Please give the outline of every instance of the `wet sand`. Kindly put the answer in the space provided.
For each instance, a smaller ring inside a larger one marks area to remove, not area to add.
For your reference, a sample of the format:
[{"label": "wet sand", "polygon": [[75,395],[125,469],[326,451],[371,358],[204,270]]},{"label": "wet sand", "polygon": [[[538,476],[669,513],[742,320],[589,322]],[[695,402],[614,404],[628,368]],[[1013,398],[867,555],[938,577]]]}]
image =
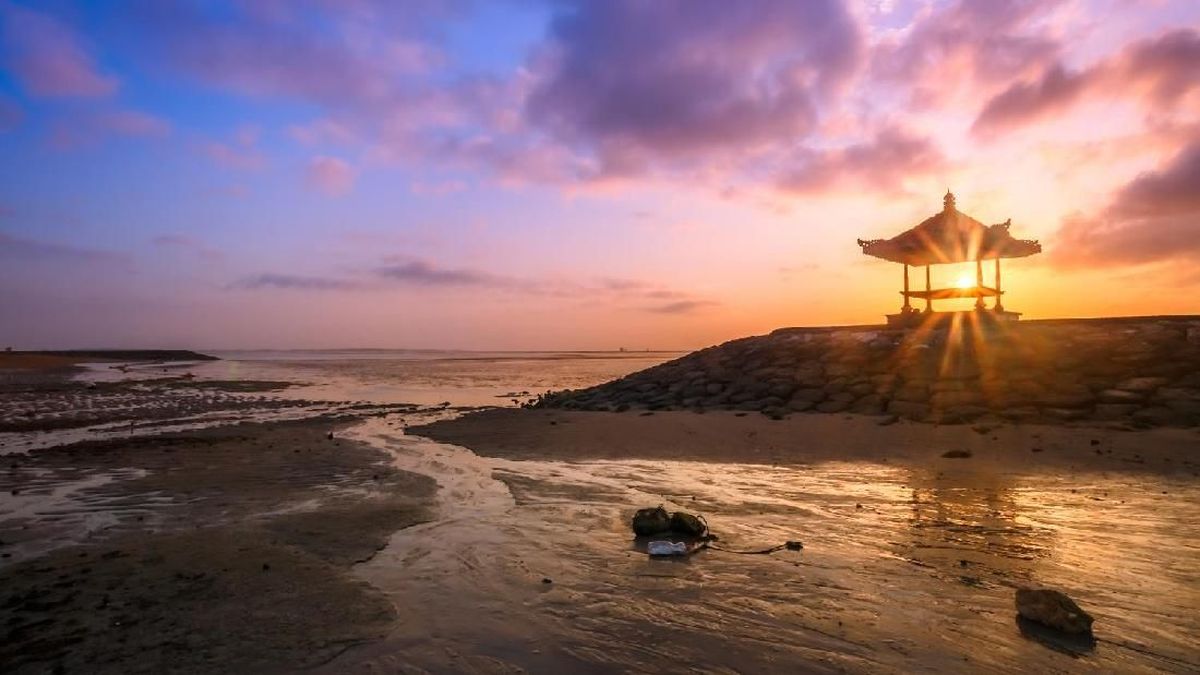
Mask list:
[{"label": "wet sand", "polygon": [[[1200,526],[1200,488],[1193,463],[1200,446],[1194,430],[1135,431],[1009,426],[992,429],[898,423],[880,427],[878,418],[811,415],[778,422],[761,416],[494,411],[410,429],[405,437],[373,421],[353,430],[356,436],[393,451],[398,466],[434,476],[442,486],[431,522],[395,533],[389,546],[357,572],[393,599],[399,615],[388,637],[335,658],[323,671],[597,672],[1194,672],[1200,665],[1196,644],[1200,554],[1193,532]],[[627,520],[637,507],[659,504],[704,514],[727,547],[755,548],[800,538],[805,550],[749,557],[706,550],[684,561],[652,560],[634,550]],[[1082,648],[1031,634],[1015,621],[1014,590],[1028,585],[1063,589],[1096,617],[1096,644]],[[953,447],[972,451],[969,458],[941,458]]]},{"label": "wet sand", "polygon": [[[760,414],[718,411],[701,414],[679,411],[609,413],[554,410],[504,410],[482,411],[456,419],[410,428],[410,433],[466,447],[481,455],[513,459],[554,460],[638,459],[769,464],[800,464],[824,461],[857,461],[938,467],[969,466],[997,471],[1143,471],[1200,476],[1200,429],[1160,429],[1133,431],[1104,428],[1000,423],[967,425],[934,425],[886,417],[828,414],[797,414],[778,421]],[[970,452],[967,459],[942,458],[943,453],[956,450]]]},{"label": "wet sand", "polygon": [[[0,661],[4,672],[500,672],[1075,672],[1193,672],[1200,667],[1194,636],[1200,631],[1200,552],[1193,533],[1200,527],[1200,433],[1193,429],[1124,430],[1004,424],[940,426],[864,416],[796,415],[777,421],[756,413],[485,411],[454,419],[455,411],[350,404],[296,408],[311,419],[238,424],[145,437],[113,438],[104,411],[135,422],[134,433],[170,428],[181,417],[159,409],[182,405],[187,423],[212,424],[227,416],[280,416],[293,405],[266,383],[197,382],[157,377],[88,387],[71,379],[43,380],[40,396],[28,392],[33,422],[54,421],[45,411],[92,399],[100,426],[79,428],[100,440],[55,447],[38,446],[76,431],[0,433],[5,452],[0,476],[0,619],[6,630]],[[627,520],[636,508],[659,503],[705,514],[725,545],[748,549],[800,538],[805,550],[753,557],[706,551],[683,561],[650,560],[633,548]],[[1077,653],[1027,637],[1015,621],[1012,592],[1029,584],[1061,588],[1097,617],[1097,645]],[[221,402],[213,417],[187,407],[197,391]],[[445,420],[405,429],[405,422]]]},{"label": "wet sand", "polygon": [[375,555],[394,530],[428,519],[427,504],[436,487],[429,478],[393,469],[379,449],[326,435],[345,424],[329,417],[302,421],[239,425],[117,441],[88,442],[5,456],[0,478],[0,590],[0,621],[6,630],[0,657],[4,672],[283,672],[324,663],[350,646],[385,635],[396,615],[384,595],[351,574],[351,566]]}]

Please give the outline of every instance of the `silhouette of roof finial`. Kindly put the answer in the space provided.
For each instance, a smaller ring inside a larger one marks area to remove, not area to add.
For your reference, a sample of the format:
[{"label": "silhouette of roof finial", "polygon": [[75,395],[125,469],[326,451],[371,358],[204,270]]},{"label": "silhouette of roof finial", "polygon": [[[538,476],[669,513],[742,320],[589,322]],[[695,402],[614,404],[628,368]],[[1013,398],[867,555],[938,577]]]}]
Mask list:
[{"label": "silhouette of roof finial", "polygon": [[954,211],[956,208],[955,202],[955,198],[952,192],[948,189],[946,194],[944,197],[944,211]]}]

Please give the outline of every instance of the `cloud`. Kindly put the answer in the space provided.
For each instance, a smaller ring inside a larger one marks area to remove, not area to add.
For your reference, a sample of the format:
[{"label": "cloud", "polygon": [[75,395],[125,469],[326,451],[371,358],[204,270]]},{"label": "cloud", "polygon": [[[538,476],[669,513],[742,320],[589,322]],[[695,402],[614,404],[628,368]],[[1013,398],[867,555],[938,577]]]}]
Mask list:
[{"label": "cloud", "polygon": [[900,189],[905,179],[915,174],[927,173],[942,167],[946,161],[938,147],[930,140],[894,127],[886,127],[879,131],[872,139],[836,150],[803,152],[797,160],[779,175],[778,184],[782,190],[794,193],[810,193],[845,186],[851,186],[891,192]]},{"label": "cloud", "polygon": [[349,163],[339,158],[327,156],[315,156],[310,161],[306,170],[306,182],[309,187],[331,197],[343,196],[349,193],[353,188],[356,178],[356,171]]},{"label": "cloud", "polygon": [[56,150],[71,150],[101,143],[113,136],[136,138],[162,138],[170,135],[172,128],[169,122],[161,118],[140,111],[125,109],[114,109],[95,112],[77,112],[58,120],[52,124],[49,139],[49,145]]},{"label": "cloud", "polygon": [[73,29],[52,16],[2,1],[0,5],[0,20],[3,24],[5,61],[27,92],[38,97],[99,97],[111,95],[117,90],[119,82],[115,77],[102,73]]},{"label": "cloud", "polygon": [[717,305],[716,301],[702,300],[683,300],[650,307],[645,311],[661,314],[686,314],[691,313]]},{"label": "cloud", "polygon": [[1064,109],[1079,99],[1087,87],[1091,78],[1091,73],[1068,73],[1059,64],[1049,67],[1038,80],[1031,82],[1019,82],[989,100],[975,120],[971,130],[978,135],[985,135],[1010,128]]},{"label": "cloud", "polygon": [[285,274],[267,273],[246,278],[233,283],[230,287],[243,290],[278,289],[331,291],[336,290],[355,290],[363,287],[362,283],[351,280],[336,278]]},{"label": "cloud", "polygon": [[200,144],[200,151],[216,163],[225,167],[245,171],[259,171],[267,165],[267,159],[257,146],[259,134],[256,127],[242,124],[232,135],[230,141],[210,141]]},{"label": "cloud", "polygon": [[466,190],[468,186],[466,182],[459,180],[446,180],[442,181],[415,181],[410,184],[410,191],[414,194],[424,196],[443,196],[461,192]]},{"label": "cloud", "polygon": [[967,96],[974,96],[979,86],[1009,81],[1039,71],[1054,60],[1062,50],[1062,42],[1047,31],[1044,22],[1046,16],[1064,4],[1064,0],[958,0],[935,10],[927,10],[906,30],[881,41],[872,54],[871,72],[876,80],[900,84],[913,93],[913,103],[918,106],[936,105],[966,90]]},{"label": "cloud", "polygon": [[1119,190],[1110,204],[1096,216],[1077,215],[1067,219],[1058,231],[1054,247],[1055,256],[1061,264],[1073,266],[1096,265],[1113,266],[1171,262],[1192,266],[1200,256],[1200,169],[1200,140],[1194,140],[1161,168],[1143,173]]},{"label": "cloud", "polygon": [[[365,270],[358,274],[337,277],[268,273],[247,277],[230,284],[229,288],[243,290],[282,289],[304,291],[382,291],[399,287],[428,290],[444,290],[469,289],[473,291],[576,300],[604,301],[658,314],[682,314],[700,310],[718,303],[687,292],[640,280],[605,277],[593,280],[577,280],[557,278],[531,278],[503,275],[477,269],[441,266],[426,260],[398,256],[387,260],[385,265]],[[647,306],[646,302],[671,300]]]},{"label": "cloud", "polygon": [[853,16],[839,1],[728,3],[721,0],[664,0],[659,2],[615,1],[566,3],[551,25],[552,42],[527,102],[527,120],[578,151],[593,153],[609,173],[636,170],[645,162],[718,151],[740,154],[808,134],[816,123],[816,101],[845,81],[859,62],[862,40]]},{"label": "cloud", "polygon": [[172,249],[184,251],[211,262],[223,259],[224,255],[220,250],[207,246],[199,240],[189,235],[181,234],[167,234],[154,237],[151,241],[157,248]]},{"label": "cloud", "polygon": [[385,266],[376,270],[379,276],[393,281],[423,286],[479,286],[484,285],[502,288],[511,288],[523,285],[516,280],[467,269],[447,269],[439,268],[425,261],[418,260]]},{"label": "cloud", "polygon": [[253,2],[214,7],[196,3],[143,2],[127,12],[127,17],[169,65],[205,83],[256,97],[284,97],[321,103],[334,108],[389,100],[404,77],[423,72],[440,62],[438,46],[424,39],[422,29],[443,18],[461,12],[457,2],[416,1],[400,3],[385,1],[357,0],[351,3],[331,2],[276,4],[276,11],[262,11],[261,3]]},{"label": "cloud", "polygon": [[128,265],[129,261],[127,256],[114,252],[72,245],[34,240],[0,232],[0,260],[5,260],[11,263],[86,263]]},{"label": "cloud", "polygon": [[306,125],[292,125],[288,127],[288,133],[294,140],[303,145],[310,146],[326,144],[349,144],[358,140],[357,134],[350,126],[328,118],[316,120]]},{"label": "cloud", "polygon": [[1156,115],[1200,86],[1200,33],[1191,29],[1180,29],[1131,44],[1113,58],[1104,60],[1076,72],[1069,72],[1059,63],[1050,64],[1036,79],[1016,82],[990,99],[978,115],[972,129],[977,135],[987,136],[1017,128],[1065,111],[1071,106],[1088,99],[1108,98],[1133,100]]}]

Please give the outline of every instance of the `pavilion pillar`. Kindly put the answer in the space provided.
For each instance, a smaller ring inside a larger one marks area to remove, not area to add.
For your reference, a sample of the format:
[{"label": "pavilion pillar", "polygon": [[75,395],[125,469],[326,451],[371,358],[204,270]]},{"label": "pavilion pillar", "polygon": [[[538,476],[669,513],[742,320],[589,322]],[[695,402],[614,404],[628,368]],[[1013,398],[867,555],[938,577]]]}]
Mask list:
[{"label": "pavilion pillar", "polygon": [[998,256],[995,261],[995,289],[997,293],[994,310],[998,312],[1003,312],[1004,310],[1002,303],[1001,286],[1001,261]]},{"label": "pavilion pillar", "polygon": [[908,293],[909,293],[909,267],[906,262],[903,266],[903,276],[904,274],[903,283],[904,299],[902,309],[905,312],[910,312],[912,309]]},{"label": "pavilion pillar", "polygon": [[[976,286],[977,292],[981,292],[983,285],[983,280],[982,261],[978,257],[976,261],[977,265]],[[976,310],[981,310],[985,309],[984,297],[978,294],[975,306]]]},{"label": "pavilion pillar", "polygon": [[926,287],[926,297],[925,299],[926,303],[925,312],[932,312],[932,299],[930,293],[931,289],[930,272],[930,266],[926,265],[925,275]]}]

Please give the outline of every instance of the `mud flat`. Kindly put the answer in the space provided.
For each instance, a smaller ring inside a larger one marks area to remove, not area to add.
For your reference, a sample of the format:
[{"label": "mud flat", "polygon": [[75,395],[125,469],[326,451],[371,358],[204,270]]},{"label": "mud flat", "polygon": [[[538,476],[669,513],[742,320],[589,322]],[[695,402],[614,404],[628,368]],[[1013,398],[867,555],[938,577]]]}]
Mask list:
[{"label": "mud flat", "polygon": [[7,673],[76,672],[284,672],[321,664],[352,645],[384,636],[396,613],[388,598],[350,574],[350,566],[373,556],[396,530],[424,520],[435,486],[429,478],[391,468],[387,454],[363,444],[326,436],[342,422],[329,417],[301,421],[238,425],[125,440],[82,443],[5,456],[0,478],[0,615],[5,637],[0,645],[0,670]]}]

